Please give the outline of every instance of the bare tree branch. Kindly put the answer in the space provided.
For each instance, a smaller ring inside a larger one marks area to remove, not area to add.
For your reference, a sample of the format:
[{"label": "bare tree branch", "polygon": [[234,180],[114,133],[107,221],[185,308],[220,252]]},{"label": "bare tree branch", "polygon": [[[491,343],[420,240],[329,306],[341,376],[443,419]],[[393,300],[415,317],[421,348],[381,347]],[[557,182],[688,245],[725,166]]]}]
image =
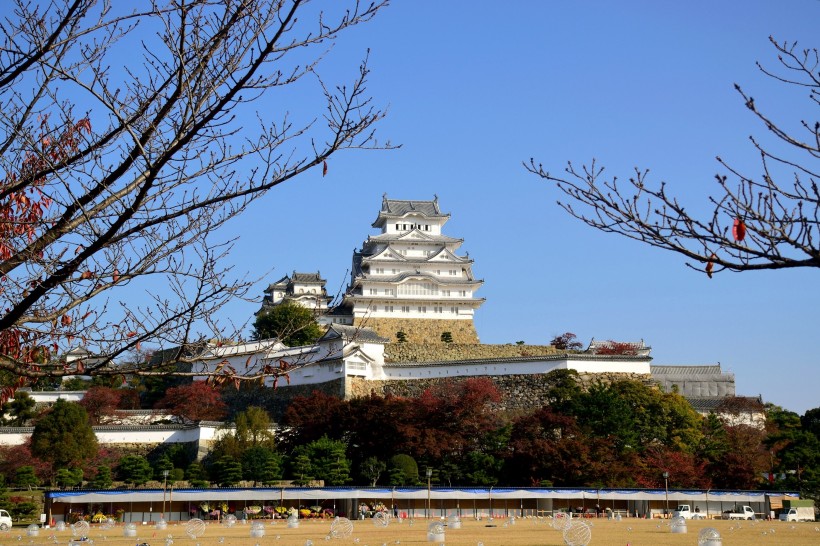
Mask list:
[{"label": "bare tree branch", "polygon": [[[707,217],[699,218],[690,214],[674,195],[668,193],[666,184],[650,185],[647,171],[636,168],[633,176],[624,182],[615,177],[606,178],[603,168],[594,161],[579,168],[570,162],[562,175],[553,175],[533,159],[523,164],[528,171],[556,184],[569,199],[558,203],[568,213],[600,231],[614,233],[683,255],[690,260],[687,265],[710,275],[721,270],[743,271],[805,267],[820,267],[819,227],[820,203],[817,181],[820,170],[817,161],[820,156],[820,121],[799,120],[801,132],[797,133],[772,119],[761,111],[753,98],[735,85],[745,104],[782,146],[783,151],[776,151],[749,137],[761,157],[762,175],[754,177],[744,174],[717,157],[718,162],[733,176],[716,174],[717,194],[708,198],[712,211]],[[808,90],[811,106],[820,106],[820,58],[816,49],[797,50],[797,44],[779,43],[769,38],[777,52],[781,72],[770,71],[758,64],[763,73],[785,84]]]},{"label": "bare tree branch", "polygon": [[[0,368],[25,379],[78,373],[77,367],[59,361],[59,355],[78,343],[86,346],[96,358],[81,365],[87,375],[118,373],[113,364],[145,343],[179,347],[178,358],[197,341],[230,336],[212,317],[230,299],[245,297],[249,283],[227,267],[230,241],[219,241],[219,229],[275,186],[304,174],[343,149],[391,149],[375,140],[375,126],[385,115],[367,94],[367,55],[350,83],[327,86],[320,74],[325,53],[344,30],[372,19],[387,1],[362,4],[355,0],[320,6],[305,0],[154,0],[149,7],[87,0],[54,0],[42,11],[24,0],[15,0],[13,14],[0,23],[5,35],[0,50],[0,266]],[[286,88],[297,87],[304,96],[315,96],[314,118],[294,113],[279,99]],[[132,373],[151,373],[150,365],[142,362]],[[138,305],[132,301],[135,290],[146,294]]]}]

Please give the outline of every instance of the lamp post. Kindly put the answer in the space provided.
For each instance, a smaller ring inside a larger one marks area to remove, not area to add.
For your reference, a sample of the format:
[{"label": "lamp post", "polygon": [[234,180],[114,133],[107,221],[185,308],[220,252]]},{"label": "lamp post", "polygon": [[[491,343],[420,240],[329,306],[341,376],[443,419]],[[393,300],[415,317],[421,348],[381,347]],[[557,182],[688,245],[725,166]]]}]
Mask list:
[{"label": "lamp post", "polygon": [[430,518],[431,506],[431,486],[432,468],[427,467],[426,471],[427,483],[427,511],[426,516],[428,520]]},{"label": "lamp post", "polygon": [[669,473],[667,472],[663,472],[663,477],[665,481],[665,512],[663,516],[668,517],[669,512],[668,493],[668,483]]},{"label": "lamp post", "polygon": [[162,471],[163,479],[163,495],[162,514],[161,518],[164,519],[165,517],[165,499],[166,493],[167,479],[169,472],[168,470],[164,470]]}]

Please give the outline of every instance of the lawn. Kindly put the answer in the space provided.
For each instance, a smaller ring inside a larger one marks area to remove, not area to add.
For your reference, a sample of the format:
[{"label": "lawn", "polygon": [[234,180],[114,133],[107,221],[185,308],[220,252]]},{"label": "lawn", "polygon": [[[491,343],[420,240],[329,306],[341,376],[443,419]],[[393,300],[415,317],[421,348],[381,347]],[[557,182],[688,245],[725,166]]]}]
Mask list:
[{"label": "lawn", "polygon": [[[386,527],[375,526],[372,519],[353,521],[353,533],[347,538],[329,538],[331,520],[300,521],[299,528],[289,528],[284,520],[264,521],[265,537],[250,538],[250,523],[238,523],[230,529],[213,521],[207,524],[203,535],[195,539],[187,537],[185,524],[172,524],[160,531],[153,525],[137,526],[137,537],[125,537],[123,524],[106,530],[94,524],[88,536],[98,545],[125,546],[146,543],[152,546],[166,546],[170,536],[175,546],[208,546],[221,544],[244,545],[306,546],[310,540],[314,546],[333,543],[361,546],[392,546],[398,544],[427,544],[427,520],[392,522]],[[649,546],[698,545],[698,532],[705,527],[714,527],[722,534],[722,546],[773,545],[806,546],[820,544],[820,523],[787,523],[776,521],[741,522],[733,521],[689,521],[687,534],[672,534],[667,521],[655,520],[625,519],[619,522],[603,519],[582,520],[591,526],[591,545],[612,546]],[[518,519],[512,524],[505,520],[482,521],[464,520],[461,529],[448,529],[445,533],[446,545],[521,546],[565,545],[562,533],[552,527],[549,519]],[[41,529],[37,538],[26,536],[26,528],[16,527],[10,532],[0,533],[0,545],[61,543],[65,545],[72,536],[70,529],[59,532],[54,529]]]}]

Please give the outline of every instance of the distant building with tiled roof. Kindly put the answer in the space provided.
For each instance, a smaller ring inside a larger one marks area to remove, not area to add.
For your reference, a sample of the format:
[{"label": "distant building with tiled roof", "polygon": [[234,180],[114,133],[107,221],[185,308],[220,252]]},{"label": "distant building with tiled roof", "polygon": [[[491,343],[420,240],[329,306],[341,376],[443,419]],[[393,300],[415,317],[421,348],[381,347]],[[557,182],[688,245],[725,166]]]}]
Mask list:
[{"label": "distant building with tiled roof", "polygon": [[325,287],[326,283],[318,271],[314,273],[299,273],[295,271],[290,276],[286,275],[268,286],[265,290],[260,312],[287,301],[292,302],[313,310],[318,319],[328,312],[328,305],[333,298],[328,295]]},{"label": "distant building with tiled roof", "polygon": [[723,372],[720,363],[712,365],[651,365],[651,378],[665,391],[675,391],[684,396],[696,411],[704,416],[713,413],[719,416],[723,421],[732,426],[741,424],[762,428],[765,423],[765,409],[759,397],[736,396],[734,373]]}]

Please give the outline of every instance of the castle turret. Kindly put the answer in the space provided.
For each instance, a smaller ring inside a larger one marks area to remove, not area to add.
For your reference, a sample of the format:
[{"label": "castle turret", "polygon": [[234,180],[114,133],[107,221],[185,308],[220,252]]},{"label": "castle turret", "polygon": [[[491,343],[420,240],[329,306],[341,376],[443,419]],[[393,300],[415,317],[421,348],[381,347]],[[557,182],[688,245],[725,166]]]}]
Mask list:
[{"label": "castle turret", "polygon": [[354,324],[372,328],[385,337],[396,341],[397,337],[406,337],[407,341],[436,342],[447,340],[463,343],[477,343],[478,339],[473,322],[474,313],[485,300],[474,295],[484,282],[475,278],[472,271],[473,259],[456,254],[464,240],[444,235],[442,229],[451,215],[440,212],[437,196],[433,201],[392,200],[384,196],[381,209],[372,226],[382,233],[366,238],[360,250],[354,251],[350,282],[343,304],[352,315]]}]

